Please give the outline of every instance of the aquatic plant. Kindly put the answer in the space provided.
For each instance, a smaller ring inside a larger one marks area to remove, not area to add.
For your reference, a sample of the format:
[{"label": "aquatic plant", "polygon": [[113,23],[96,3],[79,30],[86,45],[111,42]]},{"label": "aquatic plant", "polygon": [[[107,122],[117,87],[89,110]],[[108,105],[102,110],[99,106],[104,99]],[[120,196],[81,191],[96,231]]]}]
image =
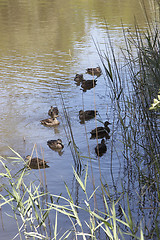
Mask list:
[{"label": "aquatic plant", "polygon": [[[102,235],[106,236],[110,239],[118,239],[126,234],[135,238],[136,228],[137,229],[132,220],[131,212],[128,205],[128,217],[122,208],[121,208],[124,218],[124,222],[116,217],[116,205],[118,205],[119,200],[112,202],[112,206],[110,209],[107,203],[108,194],[105,187],[103,186],[104,193],[103,198],[107,212],[103,212],[94,209],[92,202],[94,201],[94,195],[98,191],[98,187],[89,197],[87,193],[88,167],[86,169],[84,179],[84,183],[80,178],[74,168],[73,169],[74,175],[85,196],[84,202],[83,206],[76,205],[73,200],[70,191],[66,184],[66,189],[68,194],[68,198],[51,194],[47,190],[46,185],[42,182],[37,185],[31,182],[27,185],[26,182],[26,174],[28,177],[29,173],[28,168],[24,168],[15,174],[13,175],[11,170],[7,167],[6,160],[2,156],[0,162],[4,169],[4,173],[0,173],[0,176],[7,179],[7,184],[3,186],[3,193],[0,194],[0,207],[3,211],[4,206],[7,205],[13,210],[10,216],[14,218],[17,224],[18,232],[13,239],[19,237],[19,239],[27,239],[33,237],[33,239],[68,239],[71,235],[73,239],[78,239],[79,235],[84,239],[90,238],[91,239],[98,239],[99,230],[103,231]],[[60,235],[58,228],[58,223],[57,214],[58,212],[66,216],[70,220],[72,227]],[[51,221],[49,220],[53,210],[55,210],[55,222],[53,226],[51,225]],[[88,213],[88,218],[83,222],[80,218],[81,212]],[[23,162],[23,160],[17,152],[16,161]],[[120,224],[129,230],[122,232]],[[143,232],[141,230],[139,239],[143,239]],[[60,200],[63,200],[63,205],[59,204]],[[53,228],[53,231],[49,230]]]},{"label": "aquatic plant", "polygon": [[[122,28],[126,45],[125,49],[121,49],[124,57],[122,65],[114,51],[114,44],[111,39],[106,25],[106,29],[108,38],[107,49],[105,53],[100,50],[97,45],[97,50],[106,74],[106,85],[110,87],[110,103],[107,98],[107,104],[112,105],[109,114],[113,116],[112,132],[110,140],[111,144],[110,158],[111,160],[111,169],[115,156],[115,151],[119,151],[114,143],[115,136],[123,144],[122,156],[119,152],[120,159],[123,157],[125,173],[122,182],[122,188],[124,192],[127,192],[129,205],[132,212],[137,212],[137,226],[142,220],[144,223],[143,230],[144,238],[159,239],[160,236],[158,220],[160,216],[159,209],[159,181],[160,167],[159,163],[160,155],[160,150],[159,119],[157,114],[149,109],[153,96],[157,94],[157,90],[160,86],[160,60],[160,41],[159,43],[160,35],[158,25],[148,23],[148,28],[146,32],[141,32],[136,22],[135,27],[136,36],[124,29],[122,23]],[[121,199],[119,202],[121,206],[125,207],[126,202]],[[141,206],[136,211],[135,201]],[[147,217],[149,213],[151,217],[149,224]],[[158,106],[159,98],[155,102],[155,107]],[[136,48],[136,54],[131,50]],[[113,187],[118,188],[113,183]],[[119,128],[117,135],[115,134]],[[132,189],[136,189],[135,193]]]}]

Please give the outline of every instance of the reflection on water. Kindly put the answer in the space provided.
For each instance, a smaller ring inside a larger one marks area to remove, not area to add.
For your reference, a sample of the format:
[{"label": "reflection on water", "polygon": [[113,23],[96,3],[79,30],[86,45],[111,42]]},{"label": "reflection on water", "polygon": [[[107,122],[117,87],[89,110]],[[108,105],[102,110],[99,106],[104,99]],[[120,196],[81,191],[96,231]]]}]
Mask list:
[{"label": "reflection on water", "polygon": [[[102,74],[97,80],[95,86],[84,87],[84,93],[80,88],[76,86],[74,79],[76,74],[83,74],[85,80],[91,80],[92,76],[86,75],[86,68],[91,67],[96,67],[101,65],[93,40],[97,42],[102,50],[106,48],[105,44],[106,34],[106,23],[110,31],[110,37],[117,47],[116,52],[119,53],[119,47],[124,45],[121,27],[121,19],[125,28],[134,28],[134,15],[137,17],[139,25],[142,29],[146,26],[142,11],[139,5],[139,1],[127,0],[120,1],[116,0],[112,1],[95,0],[83,1],[63,0],[57,1],[45,0],[38,1],[24,0],[15,1],[0,1],[0,30],[1,34],[0,43],[0,79],[1,83],[0,88],[0,110],[1,114],[0,123],[0,151],[2,156],[14,155],[8,148],[9,145],[23,157],[31,153],[34,144],[37,144],[39,155],[43,152],[45,157],[49,163],[50,168],[46,169],[48,187],[50,192],[59,193],[64,191],[63,180],[68,182],[69,187],[72,183],[72,168],[73,162],[72,157],[64,129],[65,123],[62,104],[60,96],[61,91],[69,115],[75,140],[82,154],[88,157],[88,150],[86,140],[86,135],[84,125],[80,124],[78,114],[84,105],[85,110],[95,108],[95,102],[99,114],[97,119],[100,121],[112,120],[110,113],[111,106],[107,105],[107,97],[109,97],[109,90]],[[52,128],[47,128],[40,124],[40,120],[46,118],[51,105],[59,107],[59,116],[60,125]],[[48,148],[47,141],[56,138],[62,138],[64,145],[64,149],[60,154]],[[99,176],[99,169],[95,153],[96,141],[89,141],[90,153],[93,158],[93,166],[95,175]],[[101,165],[104,176],[110,176],[110,163],[105,153],[101,159]],[[114,178],[118,181],[120,174],[120,164],[118,159],[112,166],[114,173]],[[86,123],[87,135],[89,139],[91,130],[95,128],[95,120]],[[117,146],[121,150],[121,143],[118,141]],[[109,141],[107,145],[108,151],[111,147]],[[109,186],[113,179],[107,179]]]}]

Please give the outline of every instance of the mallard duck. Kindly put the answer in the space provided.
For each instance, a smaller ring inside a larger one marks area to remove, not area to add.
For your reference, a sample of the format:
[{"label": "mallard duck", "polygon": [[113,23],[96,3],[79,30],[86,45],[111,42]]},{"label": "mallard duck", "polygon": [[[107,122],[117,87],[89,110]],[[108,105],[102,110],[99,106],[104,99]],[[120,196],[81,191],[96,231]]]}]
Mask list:
[{"label": "mallard duck", "polygon": [[97,115],[97,111],[91,110],[85,110],[87,111],[80,110],[79,113],[79,118],[83,123],[85,120],[89,120],[95,117],[95,112]]},{"label": "mallard duck", "polygon": [[62,141],[61,139],[56,139],[58,140],[49,140],[48,139],[47,144],[51,149],[56,150],[60,150],[64,148],[64,144],[63,146]]},{"label": "mallard duck", "polygon": [[46,161],[42,159],[35,157],[36,158],[31,158],[31,157],[29,154],[27,157],[26,155],[26,160],[28,160],[27,165],[29,167],[33,169],[36,169],[47,168],[50,166],[48,166]]},{"label": "mallard duck", "polygon": [[100,143],[95,147],[95,151],[98,156],[102,156],[107,150],[106,143],[105,145],[105,141],[103,138],[101,141],[101,143]]},{"label": "mallard duck", "polygon": [[57,117],[58,117],[59,111],[57,107],[54,107],[52,105],[48,112],[48,115],[52,117],[52,118]]},{"label": "mallard duck", "polygon": [[110,128],[107,126],[111,124],[110,122],[106,121],[105,121],[104,126],[108,133],[110,133]]},{"label": "mallard duck", "polygon": [[87,68],[86,71],[88,74],[99,76],[102,74],[101,68],[100,67],[97,67],[93,68]]},{"label": "mallard duck", "polygon": [[90,89],[95,87],[96,85],[97,80],[83,80],[81,86],[83,89],[83,91],[90,90]]},{"label": "mallard duck", "polygon": [[76,74],[75,78],[74,79],[75,82],[78,87],[83,80],[84,82],[83,74]]},{"label": "mallard duck", "polygon": [[50,118],[42,120],[41,119],[41,124],[45,125],[46,126],[55,126],[60,124],[60,123],[56,118],[55,116],[54,118]]},{"label": "mallard duck", "polygon": [[76,74],[75,79],[74,77],[74,81],[79,82],[83,81],[84,80],[83,75],[84,74]]},{"label": "mallard duck", "polygon": [[91,140],[93,138],[97,138],[95,137],[100,138],[104,138],[105,136],[106,139],[110,139],[110,138],[109,134],[110,130],[108,126],[110,124],[107,120],[104,124],[104,127],[98,127],[93,130],[89,133],[91,133]]}]

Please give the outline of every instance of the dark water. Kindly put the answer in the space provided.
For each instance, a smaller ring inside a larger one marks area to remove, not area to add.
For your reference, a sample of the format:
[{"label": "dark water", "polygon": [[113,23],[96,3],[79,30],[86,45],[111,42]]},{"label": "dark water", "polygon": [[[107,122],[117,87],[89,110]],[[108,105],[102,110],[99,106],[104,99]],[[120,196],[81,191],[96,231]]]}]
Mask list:
[{"label": "dark water", "polygon": [[[125,29],[129,28],[134,31],[134,16],[136,16],[139,26],[142,30],[146,28],[146,24],[142,9],[139,5],[139,1],[126,0],[120,1],[116,0],[112,1],[93,0],[87,1],[63,1],[53,1],[49,0],[45,1],[0,1],[0,85],[0,110],[1,114],[0,123],[0,155],[4,157],[15,156],[8,147],[12,148],[23,157],[31,153],[35,143],[40,158],[44,153],[44,157],[49,163],[50,168],[46,169],[48,191],[55,194],[65,193],[64,180],[74,192],[73,183],[73,174],[72,167],[74,164],[67,138],[64,129],[66,125],[61,98],[59,91],[61,91],[68,114],[71,123],[75,141],[80,150],[80,154],[84,156],[89,156],[86,137],[88,138],[90,154],[95,178],[98,186],[99,180],[99,166],[94,150],[96,144],[96,140],[89,140],[90,136],[89,132],[95,127],[95,121],[91,120],[86,123],[87,134],[86,134],[84,125],[79,123],[78,114],[79,110],[83,108],[83,103],[85,109],[94,109],[96,104],[96,108],[99,113],[97,119],[103,121],[108,120],[112,122],[112,107],[108,102],[110,89],[105,80],[105,74],[99,77],[95,88],[84,92],[75,84],[74,79],[76,73],[83,73],[86,79],[92,79],[92,77],[86,74],[86,68],[91,67],[101,66],[104,73],[94,42],[95,41],[103,52],[106,48],[106,23],[109,30],[111,39],[114,43],[115,49],[115,53],[120,56],[120,47],[125,47],[121,25],[122,20]],[[122,163],[115,153],[113,164],[111,164],[110,155],[107,153],[101,158],[100,164],[103,178],[106,180],[109,186],[113,186],[113,177],[115,185],[123,175]],[[40,120],[48,117],[47,113],[51,105],[59,107],[60,116],[60,125],[53,128],[47,128],[40,124]],[[62,155],[49,149],[46,143],[51,139],[57,139],[62,138],[65,147]],[[3,233],[0,239],[6,239],[15,234],[12,221],[9,228],[5,226],[9,218],[3,217],[4,227]],[[116,133],[115,141],[117,140],[116,146],[121,156],[122,145]],[[111,144],[109,140],[107,144],[108,149],[107,152],[111,150]],[[151,17],[151,8],[147,5],[149,17]],[[87,158],[84,158],[83,165],[87,164]],[[34,169],[33,173],[38,174]],[[16,163],[13,167],[17,168]]]}]

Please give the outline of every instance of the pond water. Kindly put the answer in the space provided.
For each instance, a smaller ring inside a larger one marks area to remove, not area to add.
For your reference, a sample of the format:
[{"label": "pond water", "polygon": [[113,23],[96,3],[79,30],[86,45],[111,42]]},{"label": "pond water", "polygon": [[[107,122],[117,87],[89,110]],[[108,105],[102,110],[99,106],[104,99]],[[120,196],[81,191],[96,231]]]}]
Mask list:
[{"label": "pond water", "polygon": [[[1,35],[0,40],[0,110],[1,114],[0,123],[0,155],[4,157],[15,156],[8,146],[12,148],[23,157],[31,153],[34,145],[36,144],[38,155],[42,158],[42,152],[50,167],[46,171],[48,191],[55,194],[65,193],[64,180],[72,189],[73,179],[73,172],[72,167],[74,164],[67,138],[65,132],[66,123],[64,115],[60,92],[62,93],[63,98],[70,120],[75,141],[80,151],[83,156],[89,156],[87,144],[85,126],[79,123],[78,112],[82,109],[84,103],[84,109],[94,109],[96,101],[96,108],[99,114],[97,118],[103,121],[109,120],[112,123],[112,117],[111,112],[112,106],[108,105],[109,91],[110,89],[106,83],[104,71],[96,49],[94,41],[98,44],[99,48],[104,51],[106,47],[106,23],[115,48],[115,53],[120,56],[120,47],[125,46],[121,24],[122,21],[125,29],[129,29],[134,31],[134,16],[138,20],[139,26],[142,30],[146,28],[146,23],[143,11],[138,0],[111,0],[88,0],[90,1],[74,0],[37,0],[33,1],[23,0],[0,1],[0,31]],[[115,158],[111,168],[110,158],[107,153],[100,158],[102,174],[109,186],[113,186],[113,175],[115,185],[123,175],[124,171],[118,158]],[[75,84],[74,79],[76,73],[83,73],[86,79],[91,79],[92,77],[86,74],[86,68],[99,66],[102,68],[103,74],[98,78],[96,87],[88,91],[84,92]],[[95,179],[99,183],[99,167],[97,158],[94,149],[96,145],[96,140],[89,140],[90,136],[89,132],[95,127],[95,121],[91,120],[86,123],[87,134]],[[44,119],[48,117],[47,113],[51,105],[59,107],[60,117],[60,125],[53,128],[48,128],[40,124],[40,120]],[[48,148],[47,141],[51,139],[57,139],[62,138],[64,145],[64,149],[61,155]],[[8,224],[8,218],[4,217],[4,228],[2,231],[1,240],[14,235],[16,231],[13,228],[13,223],[6,227],[6,223]],[[117,135],[117,148],[119,152],[123,151]],[[150,5],[146,5],[149,17],[152,17]],[[109,153],[111,146],[108,140],[107,145]],[[32,170],[34,174],[39,175],[38,171]],[[87,164],[87,159],[84,159],[83,165]]]}]

